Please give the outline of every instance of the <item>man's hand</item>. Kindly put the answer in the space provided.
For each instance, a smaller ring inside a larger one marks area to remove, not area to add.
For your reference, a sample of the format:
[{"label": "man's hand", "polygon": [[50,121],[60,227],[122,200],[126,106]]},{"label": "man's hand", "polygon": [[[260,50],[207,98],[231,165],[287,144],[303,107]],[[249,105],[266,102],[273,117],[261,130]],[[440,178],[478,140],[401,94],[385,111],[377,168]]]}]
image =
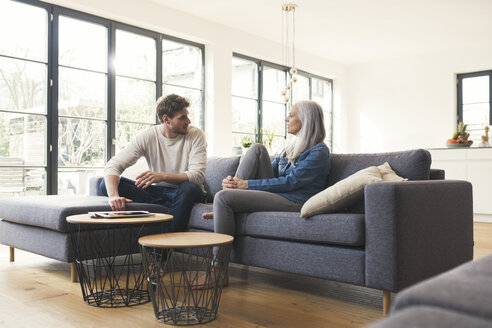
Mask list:
[{"label": "man's hand", "polygon": [[112,210],[115,211],[120,211],[125,209],[126,203],[130,203],[133,201],[130,199],[128,199],[124,197],[116,196],[111,196],[113,197],[109,197],[109,201],[108,202],[111,207]]},{"label": "man's hand", "polygon": [[165,180],[165,176],[163,175],[166,173],[160,173],[149,171],[145,171],[137,176],[136,179],[135,185],[144,189],[148,187],[153,183],[157,183]]},{"label": "man's hand", "polygon": [[248,180],[244,180],[237,177],[233,177],[229,176],[224,179],[223,178],[222,185],[223,189],[248,189]]}]

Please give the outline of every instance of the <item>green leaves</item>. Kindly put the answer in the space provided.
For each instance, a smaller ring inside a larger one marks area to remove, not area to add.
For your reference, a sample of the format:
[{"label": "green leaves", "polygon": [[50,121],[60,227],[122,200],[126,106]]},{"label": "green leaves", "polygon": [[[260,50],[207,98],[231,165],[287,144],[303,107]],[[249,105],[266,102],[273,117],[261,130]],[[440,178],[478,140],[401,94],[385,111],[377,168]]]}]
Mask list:
[{"label": "green leaves", "polygon": [[460,122],[458,123],[457,132],[460,134],[458,135],[463,135],[463,137],[466,133],[467,124],[464,124],[464,122]]}]

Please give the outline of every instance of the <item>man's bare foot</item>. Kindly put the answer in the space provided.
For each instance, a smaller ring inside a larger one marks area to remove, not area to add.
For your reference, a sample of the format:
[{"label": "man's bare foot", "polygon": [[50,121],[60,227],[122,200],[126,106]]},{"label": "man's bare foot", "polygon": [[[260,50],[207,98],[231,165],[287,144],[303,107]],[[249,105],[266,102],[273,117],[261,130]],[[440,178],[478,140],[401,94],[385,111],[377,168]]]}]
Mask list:
[{"label": "man's bare foot", "polygon": [[213,212],[206,212],[202,214],[202,218],[206,220],[209,220],[214,218]]},{"label": "man's bare foot", "polygon": [[196,284],[193,285],[192,289],[195,290],[213,289],[217,283],[222,287],[227,287],[229,282],[228,270],[226,271],[224,277],[219,277],[219,269],[214,266],[211,270],[209,275],[208,273],[201,276],[197,278]]}]

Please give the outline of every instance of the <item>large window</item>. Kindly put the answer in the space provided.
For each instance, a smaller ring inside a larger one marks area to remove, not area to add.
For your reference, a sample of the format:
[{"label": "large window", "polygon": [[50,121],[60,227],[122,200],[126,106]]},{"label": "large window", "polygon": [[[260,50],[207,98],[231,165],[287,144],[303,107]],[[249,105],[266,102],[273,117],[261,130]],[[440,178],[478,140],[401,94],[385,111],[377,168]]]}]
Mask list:
[{"label": "large window", "polygon": [[484,127],[492,124],[492,104],[491,100],[492,90],[492,70],[462,74],[458,74],[458,121],[467,124],[471,139],[478,143],[481,141],[481,136],[484,132]]},{"label": "large window", "polygon": [[325,142],[330,146],[332,142],[332,81],[306,72],[299,72],[297,76],[297,82],[293,84],[292,93],[288,96],[292,97],[292,101],[287,106],[280,95],[286,84],[287,78],[290,78],[289,68],[237,54],[234,54],[232,61],[232,129],[234,146],[240,146],[243,138],[247,136],[258,142],[263,142],[269,147],[272,155],[284,149],[287,135],[284,119],[290,109],[290,105],[301,100],[313,100],[319,103],[324,110],[325,124],[327,135]]},{"label": "large window", "polygon": [[259,71],[257,63],[239,58],[233,57],[232,68],[232,125],[233,141],[234,145],[240,145],[241,138],[248,136],[254,139],[256,131],[258,130],[258,111],[259,105],[258,79]]},{"label": "large window", "polygon": [[204,128],[203,116],[204,106],[203,45],[183,40],[76,11],[32,0],[1,0],[0,5],[0,28],[4,31],[0,45],[0,197],[39,194],[86,194],[90,177],[101,174],[106,161],[128,144],[131,139],[143,129],[158,123],[154,112],[155,100],[163,94],[176,93],[188,97],[191,102],[190,115],[194,125]]},{"label": "large window", "polygon": [[201,48],[194,46],[188,45],[170,40],[162,40],[162,47],[163,77],[163,94],[169,94],[174,93],[182,95],[186,97],[190,100],[190,119],[193,125],[204,127],[203,96],[203,52]]},{"label": "large window", "polygon": [[[257,139],[265,143],[270,148],[269,151],[273,154],[282,150],[285,146],[286,132],[285,118],[287,114],[287,108],[280,94],[285,87],[287,74],[281,67],[262,64],[262,86],[261,90],[262,94],[261,110],[259,112],[261,127],[260,131],[261,133]],[[273,137],[271,146],[268,139]]]},{"label": "large window", "polygon": [[107,64],[108,52],[108,27],[60,15],[58,22],[59,29],[58,74],[58,194],[86,193],[87,182],[90,177],[100,172],[104,165],[106,156],[105,139],[107,120],[107,96],[108,74]]},{"label": "large window", "polygon": [[116,29],[115,69],[116,78],[115,79],[116,96],[115,100],[116,124],[116,136],[115,140],[116,153],[123,149],[138,132],[147,127],[155,124],[154,101],[157,92],[156,81],[156,40],[151,37],[138,34],[119,29]]},{"label": "large window", "polygon": [[30,195],[45,194],[47,186],[47,130],[48,104],[47,100],[48,88],[48,14],[45,9],[11,1],[0,1],[0,28],[2,35],[0,43],[0,196],[9,196],[21,194]]}]

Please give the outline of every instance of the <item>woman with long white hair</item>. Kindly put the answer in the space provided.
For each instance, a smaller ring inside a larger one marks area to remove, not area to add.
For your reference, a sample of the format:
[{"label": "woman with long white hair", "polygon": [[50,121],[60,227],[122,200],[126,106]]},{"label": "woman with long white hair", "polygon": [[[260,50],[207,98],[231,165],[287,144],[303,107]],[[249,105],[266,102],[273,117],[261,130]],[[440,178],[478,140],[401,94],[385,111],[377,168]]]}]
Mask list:
[{"label": "woman with long white hair", "polygon": [[[271,163],[268,152],[262,144],[254,144],[244,156],[239,166],[235,177],[228,176],[222,182],[223,189],[214,196],[213,211],[202,215],[204,219],[214,219],[214,232],[227,234],[233,236],[235,232],[235,213],[242,212],[274,211],[293,212],[298,212],[306,201],[312,196],[324,189],[330,166],[329,149],[323,141],[326,135],[323,120],[323,112],[321,106],[312,101],[300,101],[292,106],[290,113],[285,120],[287,124],[287,132],[295,136],[282,152]],[[214,287],[203,285],[205,278],[198,288],[209,288]],[[228,284],[228,276],[223,278],[223,286]]]}]

